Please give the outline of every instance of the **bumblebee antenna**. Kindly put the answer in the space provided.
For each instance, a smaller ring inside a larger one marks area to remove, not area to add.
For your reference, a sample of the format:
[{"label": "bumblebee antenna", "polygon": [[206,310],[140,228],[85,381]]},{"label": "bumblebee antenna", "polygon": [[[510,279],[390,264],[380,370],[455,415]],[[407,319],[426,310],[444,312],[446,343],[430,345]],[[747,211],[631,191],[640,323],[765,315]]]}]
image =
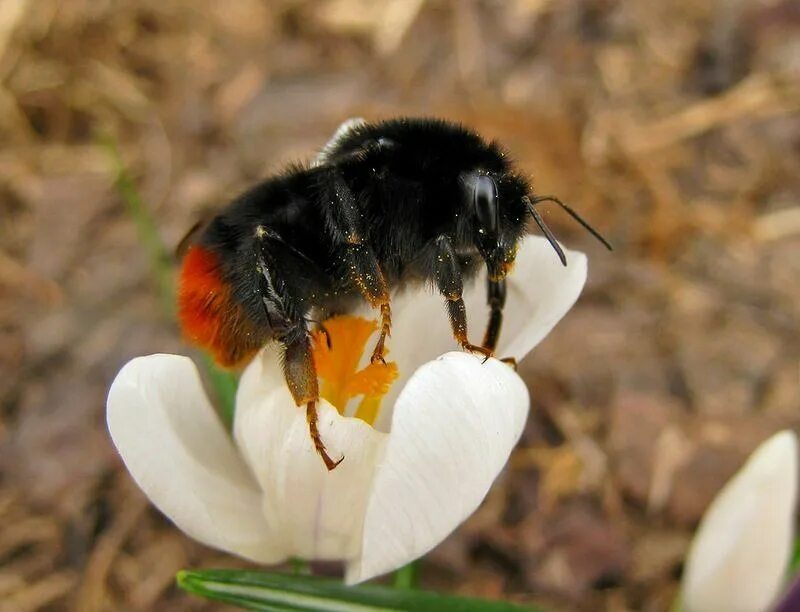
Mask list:
[{"label": "bumblebee antenna", "polygon": [[549,228],[544,222],[535,207],[535,201],[533,201],[527,196],[523,196],[523,200],[527,206],[533,218],[555,251],[561,261],[562,265],[567,266],[566,256]]},{"label": "bumblebee antenna", "polygon": [[612,245],[596,230],[575,211],[556,197],[551,195],[535,196],[532,200],[529,199],[531,212],[533,210],[533,206],[539,202],[550,201],[557,204],[590,233],[610,251],[614,251]]}]

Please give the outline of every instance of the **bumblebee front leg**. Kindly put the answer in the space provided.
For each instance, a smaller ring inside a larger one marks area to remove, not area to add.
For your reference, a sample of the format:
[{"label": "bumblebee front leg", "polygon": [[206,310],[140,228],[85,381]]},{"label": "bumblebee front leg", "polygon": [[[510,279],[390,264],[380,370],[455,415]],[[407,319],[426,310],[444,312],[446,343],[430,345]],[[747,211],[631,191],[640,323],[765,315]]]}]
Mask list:
[{"label": "bumblebee front leg", "polygon": [[[482,345],[493,353],[495,353],[497,343],[501,331],[503,319],[503,311],[506,300],[506,282],[504,278],[500,280],[487,280],[487,303],[490,309],[490,314]],[[503,362],[509,364],[515,371],[517,368],[517,363],[515,357],[507,357],[499,359]]]},{"label": "bumblebee front leg", "polygon": [[327,212],[328,227],[335,242],[344,247],[347,266],[353,281],[364,298],[373,308],[379,308],[381,320],[380,334],[371,357],[371,362],[385,362],[384,357],[386,339],[391,329],[391,312],[388,287],[373,250],[365,239],[361,212],[347,184],[338,172],[331,172],[334,196],[331,207]]},{"label": "bumblebee front leg", "polygon": [[503,278],[502,280],[487,280],[487,303],[490,309],[490,315],[483,341],[483,346],[494,353],[500,333],[502,327],[503,317],[503,310],[506,300],[506,282]]},{"label": "bumblebee front leg", "polygon": [[441,236],[436,239],[433,271],[438,290],[445,297],[450,321],[454,337],[465,350],[482,354],[487,360],[492,354],[492,349],[470,343],[467,334],[467,327],[466,310],[462,295],[463,291],[463,282],[461,272],[452,243],[447,236]]}]

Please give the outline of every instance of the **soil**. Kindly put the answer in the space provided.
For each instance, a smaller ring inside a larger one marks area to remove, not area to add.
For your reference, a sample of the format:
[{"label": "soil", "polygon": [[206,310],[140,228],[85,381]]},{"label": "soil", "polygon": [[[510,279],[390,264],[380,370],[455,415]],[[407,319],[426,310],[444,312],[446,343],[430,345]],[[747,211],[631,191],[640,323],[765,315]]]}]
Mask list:
[{"label": "soil", "polygon": [[197,218],[291,161],[310,159],[341,121],[353,116],[433,115],[458,120],[505,144],[540,193],[557,193],[596,225],[617,247],[609,254],[554,208],[546,220],[567,245],[590,254],[590,278],[579,303],[518,370],[531,388],[532,412],[523,440],[481,509],[422,562],[422,586],[446,592],[539,603],[552,610],[666,610],[674,599],[691,533],[713,495],[759,442],[777,429],[800,426],[800,15],[792,0],[633,1],[601,0],[386,0],[163,1],[19,0],[0,5],[0,601],[0,610],[155,610],[222,609],[178,592],[172,579],[178,569],[247,565],[190,541],[148,504],[121,464],[105,431],[104,402],[109,383],[128,358],[154,352],[190,353],[162,304],[148,251],[126,206],[108,144],[114,142],[161,240],[172,248]]}]

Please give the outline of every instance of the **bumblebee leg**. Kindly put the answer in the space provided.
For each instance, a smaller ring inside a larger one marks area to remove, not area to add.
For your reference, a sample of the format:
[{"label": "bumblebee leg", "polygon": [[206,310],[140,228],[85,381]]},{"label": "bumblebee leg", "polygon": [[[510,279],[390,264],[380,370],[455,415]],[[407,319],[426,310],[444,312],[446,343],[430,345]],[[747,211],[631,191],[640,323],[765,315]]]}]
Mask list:
[{"label": "bumblebee leg", "polygon": [[461,271],[450,238],[441,235],[436,241],[436,245],[433,268],[434,276],[438,290],[446,299],[446,305],[454,337],[465,350],[482,354],[487,360],[492,354],[492,350],[469,342],[467,332],[466,308],[462,297],[463,283]]},{"label": "bumblebee leg", "polygon": [[380,334],[373,351],[371,358],[371,363],[380,362],[384,363],[385,341],[391,330],[391,311],[388,288],[376,258],[371,248],[366,244],[362,242],[359,236],[355,235],[359,242],[351,242],[347,244],[346,254],[352,277],[361,294],[372,307],[379,309],[381,321],[380,328]]},{"label": "bumblebee leg", "polygon": [[[285,346],[282,364],[285,379],[291,395],[298,406],[306,405],[306,414],[311,438],[316,449],[328,470],[333,470],[344,458],[334,461],[328,454],[317,427],[317,405],[319,393],[316,369],[312,357],[310,339],[306,322],[285,290],[285,286],[280,277],[276,272],[277,266],[268,264],[271,260],[266,240],[260,240],[260,250],[256,256],[258,272],[260,276],[259,289],[267,318],[277,339]],[[262,234],[259,238],[263,238],[267,234]]]},{"label": "bumblebee leg", "polygon": [[515,357],[506,357],[499,360],[504,363],[505,363],[511,367],[514,371],[518,371],[518,363]]},{"label": "bumblebee leg", "polygon": [[340,174],[331,171],[334,198],[328,212],[327,224],[336,242],[344,246],[346,261],[353,281],[364,298],[372,307],[380,310],[381,323],[380,334],[371,357],[372,362],[384,362],[385,343],[391,329],[391,311],[388,287],[376,257],[370,245],[365,241],[361,218],[361,212],[349,188]]},{"label": "bumblebee leg", "polygon": [[336,461],[331,459],[322,441],[317,425],[318,414],[316,401],[309,401],[306,406],[306,416],[309,428],[309,432],[317,452],[322,459],[329,472],[333,470],[345,459],[344,454]]},{"label": "bumblebee leg", "polygon": [[506,297],[506,283],[504,279],[499,281],[487,280],[487,303],[490,309],[490,315],[482,345],[493,352],[495,352],[497,343],[502,326],[503,318],[503,309],[505,305]]},{"label": "bumblebee leg", "polygon": [[381,329],[378,341],[377,341],[371,357],[371,363],[379,362],[385,364],[384,354],[385,352],[385,341],[391,330],[391,309],[388,301],[380,305],[381,319]]},{"label": "bumblebee leg", "polygon": [[325,337],[326,343],[328,350],[333,349],[331,336],[329,331],[325,325],[320,321],[317,325],[317,329],[322,332]]},{"label": "bumblebee leg", "polygon": [[[503,319],[503,310],[506,300],[506,281],[504,279],[496,281],[487,280],[487,303],[490,308],[490,315],[482,345],[494,353],[501,330]],[[517,360],[513,357],[507,357],[499,359],[517,371]]]},{"label": "bumblebee leg", "polygon": [[316,370],[314,364],[307,330],[304,324],[296,329],[292,339],[286,343],[283,364],[284,374],[291,393],[297,405],[306,405],[306,415],[310,435],[315,448],[329,471],[334,469],[343,461],[344,455],[335,462],[329,455],[320,435],[317,424],[317,404],[319,395]]}]

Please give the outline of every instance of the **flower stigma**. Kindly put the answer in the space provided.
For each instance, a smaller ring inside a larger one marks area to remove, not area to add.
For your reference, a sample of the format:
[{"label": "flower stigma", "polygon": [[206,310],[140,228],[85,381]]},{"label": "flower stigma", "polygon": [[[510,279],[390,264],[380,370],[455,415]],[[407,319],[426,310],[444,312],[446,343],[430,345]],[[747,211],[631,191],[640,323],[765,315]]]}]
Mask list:
[{"label": "flower stigma", "polygon": [[359,370],[368,340],[378,329],[377,323],[360,317],[348,315],[338,315],[323,321],[321,328],[312,333],[312,347],[313,357],[320,382],[320,396],[332,404],[343,416],[351,399],[362,396],[353,415],[372,426],[379,413],[381,402],[399,373],[396,362],[380,363],[369,363]]}]

